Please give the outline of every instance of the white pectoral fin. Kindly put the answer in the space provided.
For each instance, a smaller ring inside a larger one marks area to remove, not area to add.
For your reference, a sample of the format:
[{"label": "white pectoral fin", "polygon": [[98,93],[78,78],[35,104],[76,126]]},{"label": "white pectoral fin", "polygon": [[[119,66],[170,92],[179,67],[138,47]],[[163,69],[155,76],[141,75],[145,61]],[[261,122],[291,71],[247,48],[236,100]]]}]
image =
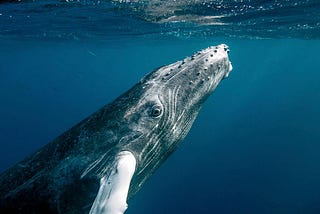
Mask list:
[{"label": "white pectoral fin", "polygon": [[123,151],[118,154],[115,165],[112,170],[109,176],[105,176],[100,179],[100,187],[98,193],[92,206],[89,214],[123,214],[127,208],[127,202],[126,204],[129,189],[131,180],[135,171],[136,164],[136,160],[134,156],[131,152],[127,151]]}]

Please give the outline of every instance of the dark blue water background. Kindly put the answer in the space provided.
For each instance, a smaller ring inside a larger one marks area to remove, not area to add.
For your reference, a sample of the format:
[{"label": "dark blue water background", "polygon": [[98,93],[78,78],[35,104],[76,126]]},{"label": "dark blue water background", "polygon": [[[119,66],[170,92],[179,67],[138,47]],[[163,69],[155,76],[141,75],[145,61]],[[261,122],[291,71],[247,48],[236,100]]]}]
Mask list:
[{"label": "dark blue water background", "polygon": [[[188,136],[176,152],[168,159],[129,203],[128,214],[173,213],[259,213],[263,214],[304,213],[313,214],[320,213],[320,64],[319,17],[307,15],[319,13],[319,5],[314,1],[300,1],[305,15],[293,5],[296,1],[264,1],[264,4],[273,3],[289,4],[295,9],[276,14],[272,8],[275,21],[287,17],[287,24],[265,24],[271,29],[259,28],[259,24],[240,26],[241,14],[229,16],[229,26],[202,25],[194,14],[202,17],[215,14],[213,9],[200,13],[197,5],[188,5],[177,11],[174,23],[165,21],[173,14],[162,15],[149,11],[147,5],[131,4],[106,3],[110,10],[96,6],[48,7],[48,12],[36,3],[10,3],[0,4],[0,80],[0,171],[4,170],[33,152],[84,118],[128,89],[144,75],[157,67],[183,58],[202,48],[222,43],[228,44],[231,50],[230,57],[234,68],[228,79],[224,80],[205,104]],[[264,16],[258,11],[248,11],[244,15],[255,14],[251,21],[264,23],[259,17]],[[236,6],[230,4],[241,1],[221,1],[227,12]],[[29,12],[28,8],[39,8],[37,12]],[[36,16],[30,21],[26,21],[26,16]],[[83,14],[79,20],[74,17],[79,13]],[[97,14],[95,19],[87,18],[93,14]],[[62,12],[51,16],[55,11]],[[67,5],[60,0],[59,4]],[[66,18],[67,13],[71,18]]]}]

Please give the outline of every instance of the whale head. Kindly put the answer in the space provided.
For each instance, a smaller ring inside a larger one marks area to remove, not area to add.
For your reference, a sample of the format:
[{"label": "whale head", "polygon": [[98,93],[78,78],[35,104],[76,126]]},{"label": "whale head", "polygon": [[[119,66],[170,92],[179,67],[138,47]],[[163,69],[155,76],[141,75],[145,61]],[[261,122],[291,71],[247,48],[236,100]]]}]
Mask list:
[{"label": "whale head", "polygon": [[123,115],[124,124],[127,124],[128,129],[127,133],[136,133],[122,142],[120,146],[122,150],[127,150],[133,153],[137,162],[136,170],[130,190],[130,193],[136,193],[144,182],[165,159],[174,151],[184,138],[190,129],[196,117],[204,102],[217,86],[221,80],[227,77],[232,69],[231,63],[228,58],[229,48],[223,44],[204,49],[187,58],[169,65],[164,66],[148,74],[130,90],[120,98],[121,104],[126,103]]}]

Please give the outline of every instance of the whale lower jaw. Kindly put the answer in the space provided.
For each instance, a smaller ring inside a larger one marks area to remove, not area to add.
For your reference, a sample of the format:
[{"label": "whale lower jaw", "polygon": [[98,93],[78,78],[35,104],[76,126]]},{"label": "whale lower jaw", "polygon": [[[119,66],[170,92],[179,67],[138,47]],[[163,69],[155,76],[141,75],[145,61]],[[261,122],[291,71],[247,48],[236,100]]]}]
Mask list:
[{"label": "whale lower jaw", "polygon": [[224,80],[226,77],[227,79],[230,73],[233,69],[232,64],[233,63],[229,62],[229,68],[225,75],[224,76]]}]

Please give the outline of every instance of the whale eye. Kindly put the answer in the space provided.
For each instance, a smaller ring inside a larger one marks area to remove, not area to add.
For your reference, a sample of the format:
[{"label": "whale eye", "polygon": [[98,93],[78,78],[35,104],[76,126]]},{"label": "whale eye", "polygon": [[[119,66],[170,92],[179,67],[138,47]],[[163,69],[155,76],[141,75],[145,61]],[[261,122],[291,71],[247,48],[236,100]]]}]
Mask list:
[{"label": "whale eye", "polygon": [[152,117],[156,117],[160,116],[162,112],[162,108],[161,107],[156,105],[155,107],[154,105],[151,111],[151,115]]}]

